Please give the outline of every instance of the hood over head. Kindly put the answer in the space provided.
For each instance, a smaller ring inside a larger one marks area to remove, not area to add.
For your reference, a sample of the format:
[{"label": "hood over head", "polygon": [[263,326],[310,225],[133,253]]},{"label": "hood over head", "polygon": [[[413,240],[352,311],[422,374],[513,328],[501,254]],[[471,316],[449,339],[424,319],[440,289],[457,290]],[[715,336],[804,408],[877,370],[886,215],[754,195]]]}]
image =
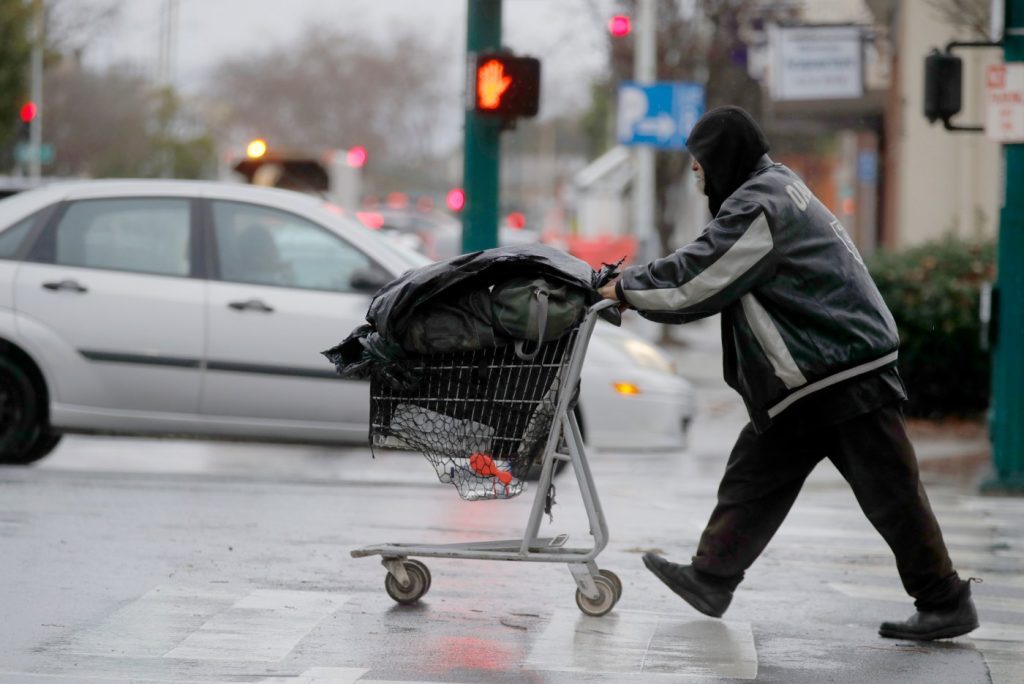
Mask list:
[{"label": "hood over head", "polygon": [[688,136],[687,148],[704,169],[705,179],[705,192],[709,198],[709,205],[712,215],[716,215],[724,202],[752,173],[761,157],[769,151],[770,146],[760,127],[746,111],[737,106],[724,106],[710,110],[699,119]]}]

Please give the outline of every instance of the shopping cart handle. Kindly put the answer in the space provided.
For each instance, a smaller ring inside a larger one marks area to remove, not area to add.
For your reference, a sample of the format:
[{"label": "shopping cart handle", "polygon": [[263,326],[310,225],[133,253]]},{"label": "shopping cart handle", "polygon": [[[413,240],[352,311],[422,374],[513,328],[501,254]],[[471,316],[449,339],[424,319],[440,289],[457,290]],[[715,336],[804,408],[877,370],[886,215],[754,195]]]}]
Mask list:
[{"label": "shopping cart handle", "polygon": [[617,327],[621,326],[621,312],[618,308],[618,302],[608,299],[603,299],[590,307],[588,311],[588,315],[600,315],[600,317]]}]

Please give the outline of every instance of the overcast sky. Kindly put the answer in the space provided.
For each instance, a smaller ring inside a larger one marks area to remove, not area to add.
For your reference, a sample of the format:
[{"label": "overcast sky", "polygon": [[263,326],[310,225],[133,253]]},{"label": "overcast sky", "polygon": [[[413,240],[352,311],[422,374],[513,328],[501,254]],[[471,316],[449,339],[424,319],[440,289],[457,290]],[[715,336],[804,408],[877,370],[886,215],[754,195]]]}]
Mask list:
[{"label": "overcast sky", "polygon": [[[208,84],[209,71],[221,60],[272,45],[287,44],[299,38],[302,30],[312,24],[363,33],[385,42],[400,28],[421,32],[444,47],[449,62],[438,67],[446,69],[454,93],[462,90],[467,0],[179,0],[178,40],[172,82],[184,92],[198,92]],[[606,67],[604,24],[612,10],[614,0],[505,0],[503,4],[504,43],[516,52],[540,57],[543,65],[542,117],[562,111],[576,103],[586,106],[589,81]],[[155,76],[159,57],[163,0],[122,0],[117,18],[99,32],[86,51],[86,62],[98,65],[127,61]],[[80,7],[112,0],[64,0]]]}]

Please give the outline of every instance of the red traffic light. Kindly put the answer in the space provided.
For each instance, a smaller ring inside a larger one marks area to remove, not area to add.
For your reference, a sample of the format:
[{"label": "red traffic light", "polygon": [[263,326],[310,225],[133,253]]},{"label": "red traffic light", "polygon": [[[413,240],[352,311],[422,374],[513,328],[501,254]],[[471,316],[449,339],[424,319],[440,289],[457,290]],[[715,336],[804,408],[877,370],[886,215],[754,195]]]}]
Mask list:
[{"label": "red traffic light", "polygon": [[447,193],[446,200],[446,205],[452,212],[459,212],[465,207],[466,197],[464,190],[461,188],[454,188]]},{"label": "red traffic light", "polygon": [[631,20],[629,16],[625,15],[615,15],[608,21],[608,29],[611,35],[618,38],[624,37],[630,34],[631,30]]},{"label": "red traffic light", "polygon": [[366,163],[368,159],[368,153],[365,147],[359,146],[348,149],[346,156],[347,165],[353,168],[362,168]]},{"label": "red traffic light", "polygon": [[27,101],[21,108],[19,114],[21,121],[25,123],[29,123],[35,119],[38,113],[38,106],[33,101]]},{"label": "red traffic light", "polygon": [[536,115],[539,109],[540,63],[536,58],[514,56],[506,52],[482,53],[477,57],[475,79],[475,110],[481,114],[494,115],[509,119],[517,117],[531,117]]},{"label": "red traffic light", "polygon": [[526,222],[525,216],[522,212],[514,211],[508,214],[507,221],[510,228],[518,230],[525,228]]}]

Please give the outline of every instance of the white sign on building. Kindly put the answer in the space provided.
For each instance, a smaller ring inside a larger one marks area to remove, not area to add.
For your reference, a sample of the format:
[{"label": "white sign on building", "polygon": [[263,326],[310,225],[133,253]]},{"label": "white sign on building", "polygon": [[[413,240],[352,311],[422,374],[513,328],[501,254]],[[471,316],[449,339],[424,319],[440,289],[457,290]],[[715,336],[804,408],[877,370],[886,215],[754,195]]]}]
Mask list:
[{"label": "white sign on building", "polygon": [[985,129],[986,137],[1001,143],[1024,143],[1024,62],[1007,64],[989,65],[986,70],[986,118]]},{"label": "white sign on building", "polygon": [[771,95],[774,100],[812,100],[857,98],[863,96],[863,57],[861,28],[856,26],[770,26],[769,33],[771,55],[770,64]]}]

